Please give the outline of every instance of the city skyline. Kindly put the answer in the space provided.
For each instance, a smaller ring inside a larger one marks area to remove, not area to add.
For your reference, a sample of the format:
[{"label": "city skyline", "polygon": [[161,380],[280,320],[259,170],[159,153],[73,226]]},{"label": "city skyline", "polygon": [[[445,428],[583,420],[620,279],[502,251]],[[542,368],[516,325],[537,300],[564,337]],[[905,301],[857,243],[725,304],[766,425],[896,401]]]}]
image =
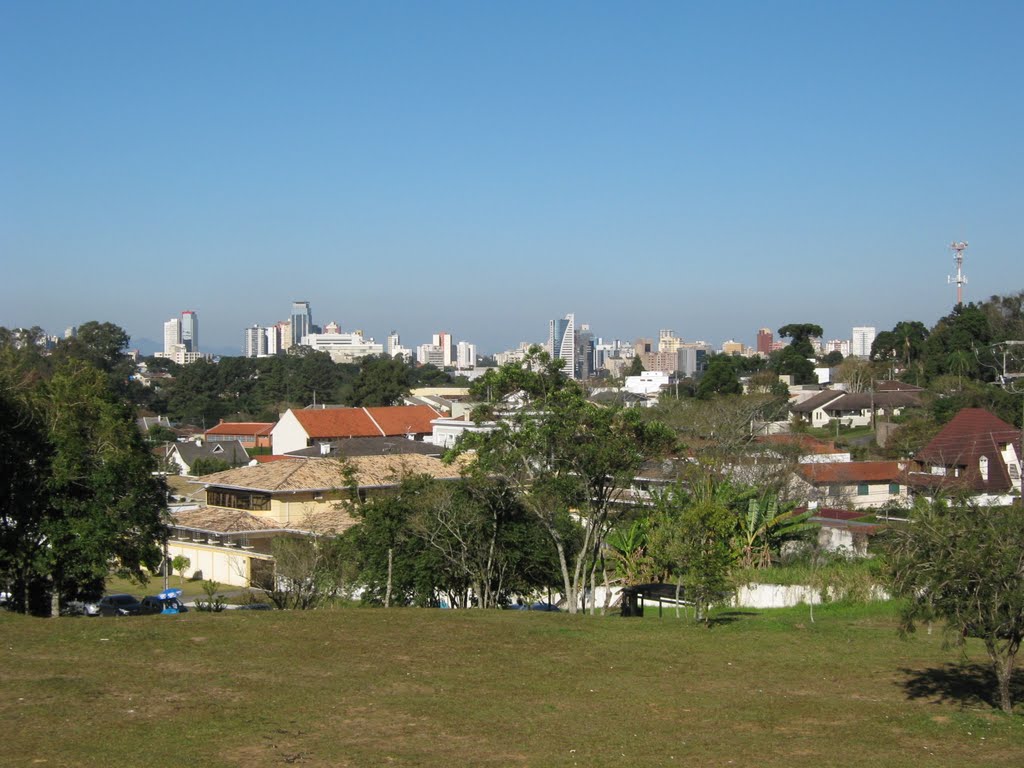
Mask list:
[{"label": "city skyline", "polygon": [[317,323],[331,319],[380,340],[397,328],[412,346],[443,327],[492,354],[528,340],[544,343],[546,321],[571,311],[599,336],[633,339],[670,326],[683,338],[752,343],[758,327],[813,321],[843,339],[855,325],[887,330],[903,319],[934,325],[955,303],[953,241],[966,241],[964,301],[1022,289],[1024,103],[1014,96],[1024,73],[1015,32],[1024,20],[1024,5],[992,2],[960,7],[927,3],[697,6],[662,3],[626,9],[571,2],[550,7],[494,7],[455,2],[393,8],[326,3],[234,9],[186,2],[169,6],[11,4],[0,6],[0,148],[8,162],[0,179],[0,250],[7,266],[0,290],[0,325],[38,325],[54,331],[92,319],[113,322],[159,346],[160,324],[189,307],[203,315],[203,351],[238,351],[243,328],[286,320],[291,300],[310,301]]}]

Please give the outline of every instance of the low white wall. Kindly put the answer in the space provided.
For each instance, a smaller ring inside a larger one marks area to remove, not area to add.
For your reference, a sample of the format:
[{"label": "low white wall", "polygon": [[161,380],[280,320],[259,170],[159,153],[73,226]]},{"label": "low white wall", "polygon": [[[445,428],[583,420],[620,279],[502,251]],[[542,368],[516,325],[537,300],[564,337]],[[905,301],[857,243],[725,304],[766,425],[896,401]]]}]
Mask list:
[{"label": "low white wall", "polygon": [[[752,608],[773,608],[790,607],[802,604],[818,604],[822,603],[820,591],[807,585],[749,584],[741,586],[737,589],[732,602],[733,607]],[[891,597],[887,591],[876,585],[871,590],[871,600],[887,600]],[[835,588],[830,587],[828,592],[830,599],[838,599],[842,596],[837,594]]]},{"label": "low white wall", "polygon": [[819,604],[821,600],[819,591],[806,585],[752,584],[741,585],[737,590],[732,602],[734,607],[751,608],[768,608],[789,607],[801,604]]}]

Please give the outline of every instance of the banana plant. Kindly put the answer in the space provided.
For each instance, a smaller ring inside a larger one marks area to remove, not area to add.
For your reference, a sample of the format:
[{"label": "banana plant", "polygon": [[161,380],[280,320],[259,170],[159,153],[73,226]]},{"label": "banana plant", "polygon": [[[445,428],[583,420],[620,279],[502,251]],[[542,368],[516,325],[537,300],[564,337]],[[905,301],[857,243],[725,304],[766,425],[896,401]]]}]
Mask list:
[{"label": "banana plant", "polygon": [[647,526],[645,520],[636,520],[627,528],[615,528],[605,538],[606,556],[615,563],[618,576],[621,583],[625,586],[649,582],[653,577],[653,562],[647,553]]},{"label": "banana plant", "polygon": [[756,499],[750,499],[745,513],[740,515],[739,528],[737,536],[738,553],[741,564],[748,568],[766,568],[770,566],[773,553],[785,542],[797,538],[800,534],[818,527],[816,523],[808,522],[812,515],[810,511],[798,512],[794,503],[780,504],[777,495],[772,494]]}]

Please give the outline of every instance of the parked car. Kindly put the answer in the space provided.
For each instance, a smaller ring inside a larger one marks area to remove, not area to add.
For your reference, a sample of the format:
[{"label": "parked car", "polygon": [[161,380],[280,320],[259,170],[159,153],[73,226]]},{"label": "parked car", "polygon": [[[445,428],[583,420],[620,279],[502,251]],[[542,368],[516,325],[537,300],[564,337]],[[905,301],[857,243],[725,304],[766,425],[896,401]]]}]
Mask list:
[{"label": "parked car", "polygon": [[100,611],[98,603],[94,601],[85,601],[73,600],[61,605],[60,616],[100,616]]},{"label": "parked car", "polygon": [[116,594],[105,596],[98,602],[99,616],[118,616],[137,615],[141,609],[141,605],[135,597],[129,594]]},{"label": "parked car", "polygon": [[188,612],[188,607],[181,603],[178,596],[166,596],[162,594],[161,595],[147,596],[142,599],[139,612],[140,615],[146,615],[166,613],[169,614]]},{"label": "parked car", "polygon": [[540,601],[542,602],[537,602],[531,605],[528,610],[534,611],[553,612],[561,612],[560,608],[550,603]]}]

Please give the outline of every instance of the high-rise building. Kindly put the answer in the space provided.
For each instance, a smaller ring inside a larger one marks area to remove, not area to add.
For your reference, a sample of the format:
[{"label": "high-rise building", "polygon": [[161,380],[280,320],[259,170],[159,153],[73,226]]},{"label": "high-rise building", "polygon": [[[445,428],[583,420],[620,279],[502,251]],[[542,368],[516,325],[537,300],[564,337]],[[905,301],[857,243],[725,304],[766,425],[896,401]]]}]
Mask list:
[{"label": "high-rise building", "polygon": [[185,351],[191,353],[198,353],[200,349],[198,341],[198,319],[197,315],[194,311],[188,310],[181,313],[181,344],[185,347]]},{"label": "high-rise building", "polygon": [[756,345],[756,350],[758,354],[764,357],[769,357],[773,349],[773,333],[771,328],[760,328],[757,334]]},{"label": "high-rise building", "polygon": [[254,325],[245,330],[244,345],[244,356],[252,358],[259,357],[267,356],[267,329],[259,325]]},{"label": "high-rise building", "polygon": [[294,301],[292,305],[291,320],[290,346],[297,346],[301,344],[303,337],[313,332],[311,310],[309,301]]},{"label": "high-rise building", "polygon": [[457,343],[456,360],[456,366],[460,369],[475,369],[477,357],[475,345],[466,341],[461,341]]},{"label": "high-rise building", "polygon": [[181,323],[179,318],[174,317],[164,323],[164,338],[163,351],[165,355],[171,355],[175,353],[175,348],[181,344]]},{"label": "high-rise building", "polygon": [[683,338],[676,337],[671,329],[663,329],[659,331],[658,352],[674,353],[679,350],[684,342]]},{"label": "high-rise building", "polygon": [[277,355],[282,350],[281,343],[281,329],[279,323],[266,328],[265,334],[266,336],[266,354],[269,356]]},{"label": "high-rise building", "polygon": [[393,357],[396,353],[395,350],[401,346],[400,336],[397,330],[392,330],[387,337],[386,349],[388,355]]},{"label": "high-rise building", "polygon": [[876,335],[876,327],[853,327],[850,352],[852,356],[866,358],[870,357],[871,351]]},{"label": "high-rise building", "polygon": [[416,360],[418,364],[423,365],[430,364],[440,368],[444,368],[444,353],[442,348],[436,344],[423,344],[416,347]]},{"label": "high-rise building", "polygon": [[186,311],[181,313],[181,318],[172,318],[164,323],[164,351],[156,354],[156,356],[169,359],[180,365],[185,365],[207,357],[198,351],[198,325],[196,312]]},{"label": "high-rise building", "polygon": [[432,345],[440,347],[442,351],[443,367],[455,367],[455,360],[453,352],[452,335],[445,330],[433,335]]},{"label": "high-rise building", "polygon": [[547,350],[553,359],[559,359],[563,361],[562,371],[570,378],[576,378],[576,334],[574,314],[570,313],[563,318],[549,321],[549,333],[547,345]]}]

